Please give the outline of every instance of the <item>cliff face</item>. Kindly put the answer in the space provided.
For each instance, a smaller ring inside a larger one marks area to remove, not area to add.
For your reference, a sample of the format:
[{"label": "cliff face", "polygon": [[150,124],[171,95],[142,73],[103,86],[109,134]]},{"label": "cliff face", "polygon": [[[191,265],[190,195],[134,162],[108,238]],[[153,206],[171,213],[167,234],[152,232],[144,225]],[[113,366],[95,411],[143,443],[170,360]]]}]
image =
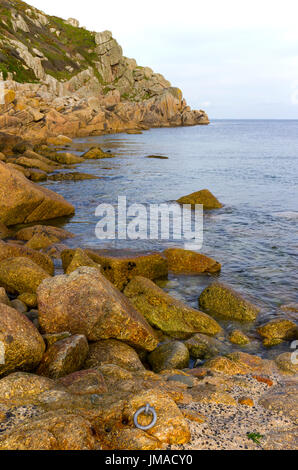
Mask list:
[{"label": "cliff face", "polygon": [[0,105],[0,127],[5,131],[35,138],[41,138],[59,133],[73,135],[86,135],[148,127],[208,124],[208,116],[202,111],[193,111],[187,106],[180,90],[172,86],[162,75],[155,73],[148,67],[139,67],[135,60],[123,56],[122,49],[109,31],[99,32],[91,32],[79,26],[79,22],[74,19],[65,20],[47,15],[19,0],[0,0],[0,73],[6,90],[13,90],[6,93],[4,104]]}]

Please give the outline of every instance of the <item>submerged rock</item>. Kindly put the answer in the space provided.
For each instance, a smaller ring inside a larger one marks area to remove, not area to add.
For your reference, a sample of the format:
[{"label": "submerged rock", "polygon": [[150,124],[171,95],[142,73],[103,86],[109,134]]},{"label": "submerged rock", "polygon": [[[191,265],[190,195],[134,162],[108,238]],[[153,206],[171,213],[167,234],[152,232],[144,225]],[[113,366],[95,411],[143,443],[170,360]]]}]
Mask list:
[{"label": "submerged rock", "polygon": [[200,307],[207,311],[209,314],[244,322],[249,321],[254,321],[256,318],[261,308],[259,308],[243,298],[241,295],[225,284],[217,282],[214,282],[203,291],[199,298],[199,303]]},{"label": "submerged rock", "polygon": [[[153,280],[158,279],[167,278],[168,274],[168,265],[166,259],[159,254],[140,255],[133,257],[119,257],[109,256],[90,250],[83,250],[88,257],[102,268],[102,272],[108,280],[114,284],[118,289],[122,291],[131,279],[136,276],[143,276]],[[71,250],[70,249],[62,252],[61,257],[65,273],[75,253],[75,250]]]},{"label": "submerged rock", "polygon": [[0,285],[6,288],[7,291],[13,293],[35,293],[38,287],[42,282],[44,280],[51,277],[48,272],[47,272],[31,260],[23,257],[18,257],[14,258],[6,259],[0,262]]},{"label": "submerged rock", "polygon": [[148,360],[154,372],[159,372],[163,370],[170,369],[182,369],[188,367],[189,363],[189,352],[186,346],[182,342],[176,341],[172,341],[174,342],[164,343],[159,346],[152,352],[148,355]]},{"label": "submerged rock", "polygon": [[55,379],[65,376],[80,369],[83,365],[89,350],[87,339],[84,335],[75,335],[58,341],[51,345],[44,355],[40,364],[37,370],[37,374],[40,375]]},{"label": "submerged rock", "polygon": [[0,162],[0,221],[8,226],[20,223],[26,223],[54,218],[62,216],[74,215],[74,207],[70,204],[61,196],[43,187],[38,186],[28,180],[19,172],[7,167],[7,165]]},{"label": "submerged rock", "polygon": [[38,290],[39,322],[45,333],[54,333],[69,331],[73,334],[83,334],[91,341],[113,338],[121,340],[150,351],[156,347],[157,341],[155,334],[147,322],[135,309],[126,297],[122,294],[95,268],[83,267],[68,275],[61,275],[44,281]]},{"label": "submerged rock", "polygon": [[200,332],[215,336],[221,329],[218,323],[212,318],[206,314],[190,307],[166,293],[151,281],[141,276],[137,276],[129,283],[124,292],[139,312],[141,312],[151,325],[165,333],[176,338],[185,338],[194,333]]},{"label": "submerged rock", "polygon": [[257,329],[257,331],[264,339],[264,345],[268,347],[278,344],[284,341],[294,339],[298,339],[298,328],[296,324],[292,321],[284,319],[276,319],[278,320],[273,320],[262,326]]},{"label": "submerged rock", "polygon": [[101,179],[101,178],[97,176],[84,173],[74,172],[70,172],[72,173],[59,173],[52,175],[49,176],[48,179],[54,181],[78,181],[96,179]]},{"label": "submerged rock", "polygon": [[201,204],[204,206],[204,210],[218,209],[224,207],[211,192],[207,189],[204,189],[193,193],[186,196],[181,197],[177,202],[181,204],[189,204],[194,208],[196,204]]},{"label": "submerged rock", "polygon": [[108,340],[104,340],[95,342],[90,345],[89,349],[89,353],[85,363],[85,368],[92,369],[104,364],[115,364],[125,369],[132,370],[132,371],[145,369],[141,362],[138,355],[134,349],[128,345],[122,342],[112,339]]},{"label": "submerged rock", "polygon": [[291,374],[298,374],[298,356],[297,351],[292,351],[294,352],[286,352],[279,355],[275,358],[275,362],[280,370],[281,370],[286,373]]},{"label": "submerged rock", "polygon": [[221,269],[221,264],[213,259],[206,256],[202,254],[191,251],[178,248],[170,248],[166,250],[165,249],[164,254],[168,262],[169,270],[178,273],[218,273]]},{"label": "submerged rock", "polygon": [[34,369],[38,365],[42,358],[45,348],[44,341],[36,328],[25,316],[13,308],[3,304],[0,304],[0,340],[4,347],[4,364],[0,364],[0,376],[17,370],[29,371]]}]

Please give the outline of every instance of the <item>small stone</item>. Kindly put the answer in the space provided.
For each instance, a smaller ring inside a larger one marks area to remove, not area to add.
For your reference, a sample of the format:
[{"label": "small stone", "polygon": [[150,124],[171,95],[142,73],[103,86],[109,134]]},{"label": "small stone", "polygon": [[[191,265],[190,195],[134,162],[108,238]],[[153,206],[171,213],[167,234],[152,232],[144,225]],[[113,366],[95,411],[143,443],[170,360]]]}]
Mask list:
[{"label": "small stone", "polygon": [[241,397],[238,399],[238,403],[242,405],[253,407],[254,405],[254,401],[251,399],[247,397]]},{"label": "small stone", "polygon": [[19,313],[23,313],[27,312],[28,309],[26,304],[20,300],[19,299],[15,299],[11,301],[11,306],[16,309]]},{"label": "small stone", "polygon": [[250,343],[250,341],[248,337],[240,330],[233,330],[229,336],[229,341],[234,344],[241,345],[245,345],[249,343]]},{"label": "small stone", "polygon": [[152,367],[153,371],[157,373],[165,369],[182,369],[188,367],[189,363],[189,354],[188,350],[185,345],[181,342],[177,341],[172,341],[174,342],[165,343],[157,347],[154,351],[150,353],[148,357],[148,361]]}]

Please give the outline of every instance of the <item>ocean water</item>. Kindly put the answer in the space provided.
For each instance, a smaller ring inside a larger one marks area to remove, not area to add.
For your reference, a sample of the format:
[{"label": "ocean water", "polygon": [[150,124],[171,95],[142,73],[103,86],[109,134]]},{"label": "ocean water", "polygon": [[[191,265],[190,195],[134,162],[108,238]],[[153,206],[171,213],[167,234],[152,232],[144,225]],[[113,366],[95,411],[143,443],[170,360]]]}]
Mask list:
[{"label": "ocean water", "polygon": [[[225,206],[221,209],[204,213],[204,238],[201,252],[214,258],[223,265],[219,279],[229,284],[261,307],[258,323],[280,315],[279,305],[298,301],[298,269],[297,265],[298,245],[298,121],[226,120],[215,120],[208,126],[161,129],[153,129],[140,135],[116,134],[75,140],[69,150],[79,154],[94,145],[98,145],[114,154],[117,158],[88,161],[74,170],[94,174],[101,179],[76,182],[45,182],[45,186],[60,193],[76,207],[76,213],[74,217],[59,224],[78,235],[67,243],[74,246],[143,252],[161,251],[169,246],[183,246],[183,241],[147,240],[96,240],[95,227],[99,219],[95,214],[96,207],[102,203],[117,204],[117,197],[126,195],[128,204],[137,203],[149,204],[174,201],[182,196],[207,187]],[[202,290],[213,280],[212,276],[171,276],[169,282],[165,287],[171,294],[198,308],[198,298]],[[147,159],[147,155],[164,155],[169,159]],[[243,327],[252,335],[255,328],[249,323]],[[259,342],[253,341],[249,348],[260,348]],[[225,325],[228,329],[235,325],[227,321]]]}]

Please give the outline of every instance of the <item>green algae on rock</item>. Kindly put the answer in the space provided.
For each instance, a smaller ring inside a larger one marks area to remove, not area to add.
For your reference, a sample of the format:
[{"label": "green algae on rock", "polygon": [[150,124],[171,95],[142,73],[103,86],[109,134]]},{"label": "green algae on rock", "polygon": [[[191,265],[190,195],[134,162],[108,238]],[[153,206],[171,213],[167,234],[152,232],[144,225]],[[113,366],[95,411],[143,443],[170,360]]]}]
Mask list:
[{"label": "green algae on rock", "polygon": [[217,334],[221,329],[218,323],[208,315],[190,307],[182,302],[170,296],[148,279],[140,276],[137,276],[130,281],[124,292],[138,311],[142,314],[151,325],[165,333],[176,338],[186,338],[193,334],[198,332],[213,335]]},{"label": "green algae on rock", "polygon": [[248,301],[230,287],[222,283],[214,282],[202,292],[199,298],[199,306],[211,315],[213,315],[238,321],[248,322],[255,320],[261,308],[259,308]]},{"label": "green algae on rock", "polygon": [[245,345],[250,343],[250,342],[249,338],[240,330],[236,329],[232,331],[229,336],[229,341],[234,344],[241,345]]}]

